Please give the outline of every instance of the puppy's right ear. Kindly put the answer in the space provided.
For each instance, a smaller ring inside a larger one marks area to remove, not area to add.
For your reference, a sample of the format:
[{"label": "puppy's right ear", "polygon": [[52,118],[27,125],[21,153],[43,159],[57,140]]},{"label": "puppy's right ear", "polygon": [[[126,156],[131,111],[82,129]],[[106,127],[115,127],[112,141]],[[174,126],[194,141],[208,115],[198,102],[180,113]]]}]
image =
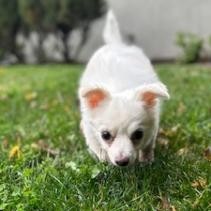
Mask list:
[{"label": "puppy's right ear", "polygon": [[137,99],[143,102],[146,107],[152,107],[157,103],[158,99],[169,99],[170,95],[169,97],[168,91],[166,87],[163,83],[159,82],[150,84],[144,85],[140,85],[142,86],[138,87],[136,92],[135,95]]},{"label": "puppy's right ear", "polygon": [[94,109],[98,107],[109,100],[110,98],[110,94],[105,89],[101,88],[93,88],[95,89],[81,90],[80,93],[81,97],[83,98],[85,102],[89,109]]}]

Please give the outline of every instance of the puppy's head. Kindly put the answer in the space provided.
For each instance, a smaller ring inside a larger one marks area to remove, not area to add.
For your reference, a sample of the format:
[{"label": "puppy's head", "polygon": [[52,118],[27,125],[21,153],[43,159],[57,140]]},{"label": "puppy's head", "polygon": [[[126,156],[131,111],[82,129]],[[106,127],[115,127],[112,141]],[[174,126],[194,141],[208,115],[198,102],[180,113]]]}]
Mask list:
[{"label": "puppy's head", "polygon": [[115,165],[124,166],[134,163],[137,158],[139,150],[144,148],[148,144],[149,144],[156,132],[159,120],[159,103],[161,98],[169,98],[168,92],[165,86],[161,83],[153,83],[155,84],[144,85],[132,90],[126,91],[120,94],[113,95],[103,88],[94,88],[84,89],[80,91],[81,98],[84,112],[86,112],[91,128],[93,135],[107,153],[110,162]]}]

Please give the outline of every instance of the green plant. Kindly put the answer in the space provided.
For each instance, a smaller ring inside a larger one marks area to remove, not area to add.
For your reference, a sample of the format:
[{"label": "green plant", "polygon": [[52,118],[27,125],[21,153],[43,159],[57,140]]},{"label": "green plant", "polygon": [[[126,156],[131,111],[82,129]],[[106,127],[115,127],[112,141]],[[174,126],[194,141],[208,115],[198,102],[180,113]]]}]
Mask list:
[{"label": "green plant", "polygon": [[[71,35],[72,31],[76,28],[80,29],[82,33],[82,39],[79,48],[83,46],[87,40],[89,33],[90,26],[92,21],[100,17],[105,13],[106,9],[106,5],[104,0],[59,0],[61,1],[53,0],[44,0],[46,1],[38,0],[18,0],[19,6],[19,11],[23,25],[23,29],[31,31],[34,30],[39,31],[43,38],[46,32],[52,32],[58,31],[62,33],[62,38],[64,46],[64,57],[66,62],[73,60],[70,57],[70,50],[68,46],[68,40]],[[42,39],[40,45],[42,47]],[[80,51],[80,49],[77,50]]]},{"label": "green plant", "polygon": [[203,45],[203,41],[201,38],[194,34],[188,33],[183,33],[181,32],[177,34],[176,40],[176,44],[183,50],[183,54],[180,58],[179,60],[183,63],[193,63],[197,61],[199,59],[201,50]]},{"label": "green plant", "polygon": [[82,47],[86,42],[88,38],[91,24],[91,22],[100,17],[106,12],[106,4],[104,0],[58,0],[60,1],[54,0],[0,0],[0,58],[3,58],[7,54],[14,54],[22,60],[20,50],[15,42],[17,33],[22,31],[27,36],[32,31],[37,31],[40,36],[40,44],[39,49],[41,56],[37,55],[42,62],[43,57],[42,52],[42,45],[46,34],[50,32],[61,32],[64,46],[64,55],[65,61],[69,61],[73,60],[74,55],[70,55],[70,50],[68,44],[68,40],[75,28],[81,30],[81,41],[75,54],[75,58],[79,53]]}]

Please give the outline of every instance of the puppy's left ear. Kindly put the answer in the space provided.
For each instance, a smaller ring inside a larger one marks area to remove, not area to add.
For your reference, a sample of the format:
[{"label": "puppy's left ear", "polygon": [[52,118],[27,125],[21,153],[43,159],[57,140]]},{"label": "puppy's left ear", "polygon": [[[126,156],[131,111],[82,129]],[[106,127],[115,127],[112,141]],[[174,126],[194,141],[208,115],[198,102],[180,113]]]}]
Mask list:
[{"label": "puppy's left ear", "polygon": [[110,94],[105,89],[101,88],[89,88],[91,89],[80,90],[80,94],[81,96],[85,101],[85,102],[89,109],[93,110],[93,109],[97,108],[107,102],[110,98]]},{"label": "puppy's left ear", "polygon": [[144,85],[138,88],[136,92],[136,99],[140,100],[148,107],[152,107],[157,103],[158,99],[169,99],[170,97],[168,91],[166,87],[163,83],[157,82],[159,83],[155,83]]}]

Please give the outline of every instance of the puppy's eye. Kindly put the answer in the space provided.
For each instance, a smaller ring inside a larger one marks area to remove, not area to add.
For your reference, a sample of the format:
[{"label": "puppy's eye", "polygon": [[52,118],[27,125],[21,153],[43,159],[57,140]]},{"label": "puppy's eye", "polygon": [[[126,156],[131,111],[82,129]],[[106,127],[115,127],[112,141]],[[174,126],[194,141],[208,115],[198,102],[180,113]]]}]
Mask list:
[{"label": "puppy's eye", "polygon": [[134,143],[137,143],[141,138],[142,140],[143,134],[143,130],[141,129],[137,129],[137,130],[133,132],[130,138]]},{"label": "puppy's eye", "polygon": [[103,140],[107,141],[111,140],[112,137],[110,133],[111,132],[105,131],[104,130],[101,134],[101,136]]}]

